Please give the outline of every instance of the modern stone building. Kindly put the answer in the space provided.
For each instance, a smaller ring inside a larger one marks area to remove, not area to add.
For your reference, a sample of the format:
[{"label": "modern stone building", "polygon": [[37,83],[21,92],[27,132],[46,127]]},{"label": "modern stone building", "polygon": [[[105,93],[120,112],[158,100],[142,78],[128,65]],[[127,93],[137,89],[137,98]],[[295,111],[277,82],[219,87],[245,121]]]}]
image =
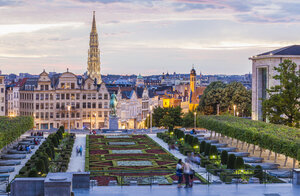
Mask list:
[{"label": "modern stone building", "polygon": [[273,76],[277,74],[274,68],[284,61],[283,60],[287,59],[291,60],[297,64],[299,70],[300,60],[300,45],[293,45],[260,54],[249,58],[252,62],[252,120],[265,120],[262,114],[262,99],[268,98],[266,90],[273,86],[278,84],[278,81],[274,80]]},{"label": "modern stone building", "polygon": [[109,105],[110,96],[104,83],[100,85],[95,84],[91,78],[84,79],[82,76],[78,76],[68,71],[64,73],[55,75],[51,78],[44,70],[38,78],[32,78],[27,80],[20,90],[20,115],[34,116],[34,120],[36,129],[44,129],[57,128],[62,125],[69,129],[69,120],[71,129],[94,128],[92,129],[104,128],[108,127]]}]

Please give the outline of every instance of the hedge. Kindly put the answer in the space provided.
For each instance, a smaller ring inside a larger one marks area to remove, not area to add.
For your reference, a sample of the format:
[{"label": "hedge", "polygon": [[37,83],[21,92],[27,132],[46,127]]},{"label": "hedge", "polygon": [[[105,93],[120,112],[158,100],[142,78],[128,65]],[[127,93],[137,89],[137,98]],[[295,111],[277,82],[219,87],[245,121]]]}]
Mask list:
[{"label": "hedge", "polygon": [[300,149],[300,129],[292,128],[286,126],[278,125],[267,123],[260,121],[255,121],[247,119],[229,116],[198,116],[197,121],[198,125],[202,127],[233,138],[237,139],[241,141],[260,146],[261,148],[268,149],[274,152],[286,155],[287,156],[298,159],[300,162],[300,150],[298,153],[298,149]]},{"label": "hedge", "polygon": [[9,117],[1,116],[0,119],[0,149],[1,149],[8,144],[9,144],[14,141],[21,135],[27,131],[33,128],[34,124],[33,122],[33,118],[30,116],[25,116]]}]

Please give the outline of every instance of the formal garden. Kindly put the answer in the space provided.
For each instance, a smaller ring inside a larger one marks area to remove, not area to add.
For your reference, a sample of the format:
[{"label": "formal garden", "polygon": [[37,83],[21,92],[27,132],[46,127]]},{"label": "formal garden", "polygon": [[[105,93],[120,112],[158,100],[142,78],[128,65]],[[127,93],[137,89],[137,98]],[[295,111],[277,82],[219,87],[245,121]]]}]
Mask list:
[{"label": "formal garden", "polygon": [[[175,174],[175,168],[178,160],[171,154],[166,151],[159,145],[146,135],[119,135],[115,136],[91,135],[87,135],[85,171],[91,171],[91,179],[97,180],[99,186],[114,184],[125,185],[136,184],[140,185],[155,184],[172,184],[177,178]],[[197,175],[195,180],[201,180],[201,177]]]},{"label": "formal garden", "polygon": [[258,165],[255,167],[245,164],[243,158],[237,156],[233,154],[229,154],[226,150],[219,152],[216,146],[211,144],[204,141],[200,142],[197,138],[191,135],[185,133],[178,129],[171,130],[161,133],[157,133],[157,137],[161,139],[170,145],[176,145],[181,154],[188,155],[192,153],[199,155],[201,159],[201,163],[198,163],[201,167],[206,168],[207,172],[220,177],[220,181],[221,180],[226,183],[231,183],[235,180],[242,183],[249,183],[255,179],[251,177],[254,177],[259,180],[260,183],[284,183],[279,179],[269,175],[263,171],[262,167]]},{"label": "formal garden", "polygon": [[35,153],[27,162],[24,167],[20,169],[19,174],[15,177],[41,177],[45,176],[50,172],[66,172],[70,159],[75,138],[75,134],[70,134],[64,131],[64,127],[60,127],[55,133],[49,135],[46,139],[41,145]]}]

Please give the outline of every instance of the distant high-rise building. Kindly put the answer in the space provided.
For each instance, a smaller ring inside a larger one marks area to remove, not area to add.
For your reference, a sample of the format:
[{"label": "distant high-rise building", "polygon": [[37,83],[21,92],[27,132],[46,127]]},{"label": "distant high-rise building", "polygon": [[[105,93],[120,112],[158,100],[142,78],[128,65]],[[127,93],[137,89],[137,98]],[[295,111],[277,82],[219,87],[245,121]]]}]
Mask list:
[{"label": "distant high-rise building", "polygon": [[98,35],[96,27],[95,12],[94,10],[93,14],[93,18],[92,27],[90,35],[89,49],[88,52],[88,65],[87,69],[88,73],[87,72],[88,76],[94,80],[96,80],[97,84],[101,84],[102,81],[100,71],[100,51],[98,48],[99,43],[98,40]]}]

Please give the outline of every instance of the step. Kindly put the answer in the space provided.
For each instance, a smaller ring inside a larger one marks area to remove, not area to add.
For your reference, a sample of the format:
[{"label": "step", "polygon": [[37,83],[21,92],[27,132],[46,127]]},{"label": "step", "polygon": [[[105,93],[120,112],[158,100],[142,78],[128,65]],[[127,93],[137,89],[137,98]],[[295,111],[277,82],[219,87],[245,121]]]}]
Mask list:
[{"label": "step", "polygon": [[254,167],[258,165],[259,165],[261,166],[263,170],[270,170],[279,169],[277,168],[281,165],[280,164],[272,163],[250,163],[249,165],[253,166]]},{"label": "step", "polygon": [[15,160],[0,160],[0,166],[5,166],[20,165],[21,163],[21,161]]},{"label": "step", "polygon": [[246,152],[230,152],[227,154],[233,154],[237,157],[247,157],[251,154],[250,153]]},{"label": "step", "polygon": [[264,159],[265,158],[257,157],[243,157],[244,162],[247,163],[262,163]]},{"label": "step", "polygon": [[217,148],[218,151],[221,152],[225,150],[228,152],[236,152],[238,149],[235,147],[220,147],[222,148]]},{"label": "step", "polygon": [[22,154],[5,154],[7,155],[2,155],[1,158],[6,160],[11,159],[25,159],[26,157],[26,155]]}]

